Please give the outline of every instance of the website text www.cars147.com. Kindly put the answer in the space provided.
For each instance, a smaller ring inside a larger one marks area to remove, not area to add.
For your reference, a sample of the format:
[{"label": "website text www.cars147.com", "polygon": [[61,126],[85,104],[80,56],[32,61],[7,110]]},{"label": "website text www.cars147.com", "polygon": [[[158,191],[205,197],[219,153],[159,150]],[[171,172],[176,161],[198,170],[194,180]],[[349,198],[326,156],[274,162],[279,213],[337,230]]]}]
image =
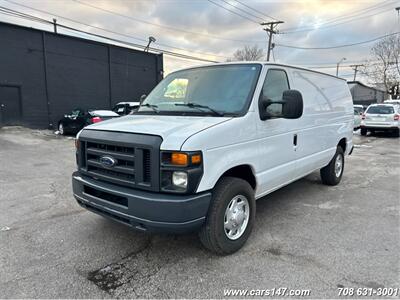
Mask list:
[{"label": "website text www.cars147.com", "polygon": [[258,297],[262,296],[283,297],[288,297],[292,296],[296,297],[309,296],[311,295],[311,291],[306,289],[291,289],[283,287],[278,288],[266,289],[224,289],[224,296],[234,296],[232,297],[241,296],[254,296]]}]

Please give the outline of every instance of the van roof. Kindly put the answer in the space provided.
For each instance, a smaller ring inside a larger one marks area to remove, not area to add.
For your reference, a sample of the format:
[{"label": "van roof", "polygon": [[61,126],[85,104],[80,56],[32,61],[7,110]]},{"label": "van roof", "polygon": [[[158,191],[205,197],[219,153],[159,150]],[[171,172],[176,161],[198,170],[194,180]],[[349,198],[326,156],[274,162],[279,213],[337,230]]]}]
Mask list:
[{"label": "van roof", "polygon": [[234,61],[230,62],[224,62],[220,63],[208,64],[196,66],[180,69],[170,73],[170,74],[175,72],[177,71],[194,69],[197,68],[214,66],[219,65],[217,66],[223,65],[252,64],[268,65],[292,68],[303,70],[323,75],[332,77],[340,80],[347,81],[347,80],[343,78],[337,77],[333,75],[318,71],[299,66],[286,64],[282,63],[278,63],[262,61]]}]

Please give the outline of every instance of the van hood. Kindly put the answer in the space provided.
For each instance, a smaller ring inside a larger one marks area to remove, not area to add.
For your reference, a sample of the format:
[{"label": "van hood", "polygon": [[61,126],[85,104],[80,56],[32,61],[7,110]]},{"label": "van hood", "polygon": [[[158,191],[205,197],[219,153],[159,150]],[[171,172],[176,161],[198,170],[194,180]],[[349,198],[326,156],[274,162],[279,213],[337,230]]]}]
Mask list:
[{"label": "van hood", "polygon": [[179,150],[187,138],[201,131],[232,119],[232,117],[189,116],[176,116],[154,115],[128,115],[123,117],[113,119],[93,124],[85,128],[84,130],[93,130],[114,131],[132,133],[155,135],[161,136],[163,140],[161,147],[165,150]]}]

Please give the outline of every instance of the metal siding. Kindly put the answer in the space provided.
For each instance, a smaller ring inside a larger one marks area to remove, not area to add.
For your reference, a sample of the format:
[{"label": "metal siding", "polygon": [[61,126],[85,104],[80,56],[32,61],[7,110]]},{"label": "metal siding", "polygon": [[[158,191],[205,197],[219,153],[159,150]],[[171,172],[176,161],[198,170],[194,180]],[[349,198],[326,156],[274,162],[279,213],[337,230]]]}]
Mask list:
[{"label": "metal siding", "polygon": [[92,44],[84,41],[71,39],[61,38],[55,35],[47,35],[46,42],[47,65],[50,108],[50,118],[54,125],[66,113],[72,109],[76,108],[89,109],[109,109],[109,88],[107,46]]},{"label": "metal siding", "polygon": [[30,124],[40,127],[47,127],[47,109],[45,91],[45,86],[43,62],[42,45],[42,36],[40,32],[33,31],[23,28],[17,30],[13,27],[0,25],[0,85],[6,85],[11,84],[21,86],[22,106],[22,119],[23,123]]},{"label": "metal siding", "polygon": [[[110,109],[112,105],[120,101],[137,101],[142,94],[148,94],[155,85],[160,81],[163,67],[162,62],[162,55],[154,54],[93,41],[86,40],[0,22],[0,84],[12,84],[21,86],[22,102],[22,117],[25,124],[34,127],[45,128],[49,126],[49,119],[53,126],[57,126],[57,121],[66,113],[77,107],[103,109]],[[46,74],[48,91],[49,107],[47,107],[46,88]],[[42,37],[43,32],[45,39],[44,45]],[[46,52],[43,51],[43,44],[46,48]]]},{"label": "metal siding", "polygon": [[157,71],[157,56],[142,52],[132,52],[127,49],[116,48],[112,47],[110,52],[111,70],[112,96],[112,101],[113,105],[118,102],[123,101],[139,101],[141,95],[149,93],[158,82]]}]

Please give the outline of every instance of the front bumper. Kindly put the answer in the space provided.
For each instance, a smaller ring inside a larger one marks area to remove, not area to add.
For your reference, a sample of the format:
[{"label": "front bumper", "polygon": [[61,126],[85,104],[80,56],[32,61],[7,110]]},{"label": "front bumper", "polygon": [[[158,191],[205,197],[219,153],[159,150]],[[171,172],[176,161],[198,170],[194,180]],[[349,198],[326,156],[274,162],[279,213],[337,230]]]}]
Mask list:
[{"label": "front bumper", "polygon": [[73,194],[79,204],[83,207],[91,211],[124,224],[141,231],[175,233],[183,233],[197,230],[201,227],[205,220],[211,198],[211,193],[207,192],[191,195],[174,195],[150,192],[127,188],[95,180],[89,177],[83,176],[79,172],[75,172],[72,176]]}]

